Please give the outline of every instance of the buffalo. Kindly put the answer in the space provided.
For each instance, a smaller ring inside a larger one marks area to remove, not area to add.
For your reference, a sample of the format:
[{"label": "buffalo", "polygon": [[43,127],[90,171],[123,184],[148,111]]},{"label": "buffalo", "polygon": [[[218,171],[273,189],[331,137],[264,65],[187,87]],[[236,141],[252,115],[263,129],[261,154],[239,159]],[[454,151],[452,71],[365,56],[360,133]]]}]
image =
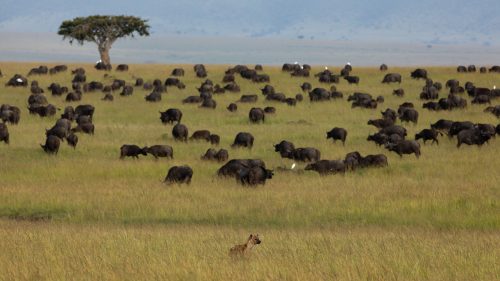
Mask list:
[{"label": "buffalo", "polygon": [[331,138],[334,142],[337,140],[341,140],[343,145],[345,145],[345,141],[347,136],[347,130],[343,128],[336,127],[334,128],[328,132],[327,133],[327,139]]},{"label": "buffalo", "polygon": [[6,83],[6,86],[19,87],[27,87],[28,85],[28,80],[24,77],[22,75],[16,74]]},{"label": "buffalo", "polygon": [[472,122],[468,121],[456,121],[458,122],[453,122],[448,132],[448,136],[451,137],[457,135],[463,130],[473,129],[474,128],[474,124]]},{"label": "buffalo", "polygon": [[124,72],[129,70],[129,66],[126,64],[119,64],[116,69],[116,71]]},{"label": "buffalo", "polygon": [[203,103],[198,107],[202,108],[206,108],[215,109],[217,104],[216,101],[210,98],[209,99],[205,99],[201,102]]},{"label": "buffalo", "polygon": [[145,152],[152,155],[157,159],[160,157],[164,157],[168,158],[173,159],[173,149],[171,146],[167,145],[152,145],[154,146],[144,147],[143,149]]},{"label": "buffalo", "polygon": [[95,128],[94,124],[90,123],[87,122],[87,123],[78,124],[76,127],[71,129],[71,132],[75,133],[76,132],[81,132],[92,135],[94,134]]},{"label": "buffalo", "polygon": [[257,102],[258,96],[256,95],[242,95],[240,98],[239,102],[248,103],[252,103]]},{"label": "buffalo", "polygon": [[173,124],[173,122],[177,122],[178,123],[181,121],[182,117],[182,111],[176,108],[171,108],[169,109],[168,109],[164,112],[159,112],[161,116],[160,117],[161,122],[164,124],[170,123]]},{"label": "buffalo", "polygon": [[265,164],[262,160],[258,159],[232,159],[225,164],[220,168],[218,169],[217,174],[220,177],[237,177],[242,169],[256,167],[261,167],[265,168]]},{"label": "buffalo", "polygon": [[210,141],[210,137],[211,135],[210,131],[206,130],[197,130],[199,131],[195,131],[189,139],[192,140],[201,140]]},{"label": "buffalo", "polygon": [[305,168],[305,170],[312,170],[317,172],[321,175],[333,174],[340,173],[344,173],[346,170],[346,166],[344,162],[345,161],[337,160],[319,160],[314,163],[308,164]]},{"label": "buffalo", "polygon": [[437,138],[439,133],[440,134],[442,135],[442,133],[434,129],[423,129],[423,130],[416,134],[415,136],[415,140],[423,139],[424,144],[425,144],[427,140],[432,140],[432,143],[440,144]]},{"label": "buffalo", "polygon": [[282,93],[272,93],[267,95],[266,98],[267,101],[273,101],[284,102],[286,100],[286,96]]},{"label": "buffalo", "polygon": [[56,114],[57,109],[54,105],[50,104],[49,105],[43,106],[35,105],[28,108],[30,114],[36,114],[40,116],[41,117],[48,117],[52,116]]},{"label": "buffalo", "polygon": [[415,69],[412,73],[411,71],[411,78],[416,79],[427,79],[428,77],[427,70],[418,68],[419,69]]},{"label": "buffalo", "polygon": [[237,176],[237,180],[243,185],[248,185],[252,186],[260,184],[264,185],[267,179],[271,179],[272,178],[274,174],[272,170],[269,170],[264,167],[260,166],[256,166],[252,167],[243,167],[243,168],[239,170],[239,172]]},{"label": "buffalo", "polygon": [[457,135],[457,148],[459,148],[464,142],[464,144],[473,145],[477,145],[481,146],[482,145],[486,142],[492,137],[489,133],[483,132],[480,129],[476,128],[471,128],[473,129],[469,129],[461,130]]},{"label": "buffalo", "polygon": [[137,157],[141,154],[146,156],[147,154],[146,147],[144,148],[140,148],[139,146],[135,145],[129,145],[125,144],[120,147],[120,159],[122,159],[125,157],[132,157],[139,158]]},{"label": "buffalo", "polygon": [[253,107],[249,112],[249,118],[252,123],[256,123],[261,122],[259,121],[265,122],[265,113],[263,109]]},{"label": "buffalo", "polygon": [[171,184],[175,183],[180,184],[185,183],[189,185],[191,181],[193,175],[193,171],[192,168],[186,165],[182,165],[184,166],[174,166],[170,168],[163,182],[167,184]]},{"label": "buffalo", "polygon": [[401,108],[399,115],[400,120],[403,122],[412,122],[416,124],[417,124],[419,115],[417,111],[415,109],[406,107],[402,107],[404,108]]},{"label": "buffalo", "polygon": [[250,133],[246,132],[241,132],[237,134],[231,147],[243,147],[252,148],[254,142],[254,138]]},{"label": "buffalo", "polygon": [[394,83],[396,82],[401,83],[401,75],[397,73],[389,73],[385,75],[382,81],[382,83]]},{"label": "buffalo", "polygon": [[209,140],[211,144],[215,145],[219,145],[220,141],[220,136],[216,134],[212,134],[209,136]]},{"label": "buffalo", "polygon": [[3,123],[0,123],[0,142],[2,141],[6,143],[7,144],[9,144],[9,133],[7,125]]},{"label": "buffalo", "polygon": [[405,128],[397,125],[393,125],[384,128],[380,130],[380,133],[383,133],[390,136],[390,135],[395,134],[396,134],[402,137],[403,139],[407,134],[407,132]]},{"label": "buffalo", "polygon": [[268,107],[270,106],[264,108],[264,112],[267,114],[272,114],[276,113],[276,108],[274,107]]},{"label": "buffalo", "polygon": [[420,149],[420,145],[417,141],[409,140],[403,140],[397,143],[388,143],[384,146],[390,151],[393,151],[397,153],[401,158],[403,154],[414,154],[418,159],[421,154]]},{"label": "buffalo", "polygon": [[172,132],[172,134],[175,140],[187,141],[188,135],[188,129],[185,125],[178,123],[173,127]]},{"label": "buffalo", "polygon": [[404,97],[405,94],[404,89],[400,88],[398,89],[393,90],[393,95],[400,97]]},{"label": "buffalo", "polygon": [[269,85],[265,85],[261,90],[261,91],[263,95],[274,94],[275,92],[275,90],[273,86]]},{"label": "buffalo", "polygon": [[18,124],[20,120],[20,116],[21,112],[19,108],[15,106],[7,105],[9,104],[2,104],[0,107],[0,119],[5,123],[10,122],[8,123],[15,124],[13,125]]},{"label": "buffalo", "polygon": [[331,96],[331,93],[325,89],[323,88],[316,88],[309,92],[310,101],[312,102],[315,101],[321,101],[330,100]]},{"label": "buffalo", "polygon": [[171,74],[173,76],[184,76],[185,72],[184,69],[180,68],[177,68],[173,69],[173,70]]},{"label": "buffalo", "polygon": [[229,104],[227,107],[228,111],[232,112],[236,112],[237,110],[237,104],[233,103]]},{"label": "buffalo", "polygon": [[228,151],[225,149],[221,149],[218,151],[212,148],[209,148],[206,152],[201,158],[203,160],[216,160],[220,162],[222,162],[227,161],[228,157]]},{"label": "buffalo", "polygon": [[145,96],[145,100],[149,102],[157,102],[161,101],[162,97],[161,93],[156,91],[154,91],[148,95]]},{"label": "buffalo", "polygon": [[299,161],[308,162],[312,162],[319,161],[321,156],[320,151],[315,148],[307,147],[305,148],[298,148],[293,151],[293,159]]},{"label": "buffalo", "polygon": [[359,80],[360,80],[358,76],[345,76],[344,79],[348,81],[349,84],[359,84]]},{"label": "buffalo", "polygon": [[279,143],[279,144],[274,144],[275,152],[279,152],[281,157],[284,158],[294,159],[293,158],[293,153],[295,149],[294,143],[284,140]]},{"label": "buffalo", "polygon": [[67,143],[74,148],[76,148],[76,146],[78,142],[78,136],[72,133],[70,133],[66,138]]},{"label": "buffalo", "polygon": [[381,119],[373,119],[368,121],[367,123],[368,125],[372,125],[379,129],[394,125],[394,120],[393,120],[389,118],[383,118]]},{"label": "buffalo", "polygon": [[45,152],[51,154],[57,154],[60,146],[60,139],[56,136],[52,135],[48,135],[46,139],[45,145],[40,144],[40,145]]}]

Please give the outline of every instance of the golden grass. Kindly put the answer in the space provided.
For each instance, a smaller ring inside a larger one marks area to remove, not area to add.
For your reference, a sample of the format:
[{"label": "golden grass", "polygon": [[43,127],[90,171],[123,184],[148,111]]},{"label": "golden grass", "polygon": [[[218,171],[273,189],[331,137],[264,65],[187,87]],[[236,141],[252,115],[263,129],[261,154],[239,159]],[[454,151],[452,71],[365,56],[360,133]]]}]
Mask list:
[{"label": "golden grass", "polygon": [[[20,106],[22,113],[20,125],[9,126],[11,145],[0,144],[0,217],[5,218],[0,224],[0,280],[226,280],[500,280],[499,254],[500,198],[499,148],[497,139],[482,147],[455,147],[456,141],[441,137],[439,145],[422,145],[422,157],[406,156],[402,158],[366,141],[367,135],[377,130],[365,124],[369,118],[378,118],[384,108],[395,108],[404,101],[413,101],[421,114],[418,125],[405,124],[410,136],[441,118],[497,124],[498,120],[492,115],[482,112],[485,106],[470,105],[466,110],[436,113],[423,110],[417,97],[424,82],[409,79],[410,68],[394,68],[389,71],[402,73],[406,98],[396,98],[390,93],[400,85],[384,85],[380,83],[384,74],[375,69],[355,67],[354,73],[361,77],[360,86],[350,86],[343,81],[336,87],[345,94],[344,100],[311,104],[307,98],[295,107],[265,101],[259,90],[263,86],[237,78],[243,94],[254,93],[260,95],[257,104],[239,104],[238,113],[229,113],[225,107],[239,98],[240,94],[215,95],[217,110],[201,110],[195,105],[184,105],[179,102],[184,97],[197,94],[196,88],[204,80],[193,77],[190,65],[182,65],[188,74],[182,79],[188,88],[182,91],[170,87],[160,103],[146,103],[143,97],[150,92],[136,89],[132,97],[121,97],[115,92],[115,102],[101,102],[102,93],[86,93],[82,101],[96,106],[94,136],[81,135],[76,151],[64,144],[56,157],[46,155],[37,144],[44,142],[44,130],[52,125],[57,118],[41,118],[29,115],[25,106],[30,89],[0,88],[0,102]],[[262,158],[270,168],[291,165],[292,161],[280,158],[271,146],[286,138],[299,146],[311,146],[320,149],[323,159],[340,159],[348,152],[357,150],[364,154],[385,153],[389,159],[389,168],[362,170],[342,175],[320,177],[314,172],[279,172],[264,186],[244,189],[233,180],[215,178],[215,172],[222,164],[200,161],[200,156],[211,146],[201,142],[178,143],[172,140],[171,127],[160,124],[158,110],[180,108],[184,114],[182,122],[191,130],[207,129],[221,136],[221,148],[228,148],[239,131],[249,131],[256,137],[254,149],[229,149],[230,158]],[[119,148],[124,143],[143,145],[168,144],[174,147],[174,160],[155,160],[150,156],[139,159],[118,160]],[[302,81],[325,87],[312,78],[291,78],[277,67],[264,67],[275,88],[289,97],[299,93]],[[496,84],[498,74],[458,74],[453,67],[428,68],[433,79],[443,83],[451,77],[489,87]],[[133,82],[136,77],[165,79],[177,65],[131,65],[128,73],[109,72],[111,76]],[[227,259],[227,250],[234,244],[243,242],[250,232],[260,232],[264,241],[246,261],[236,263]],[[194,177],[191,186],[166,186],[161,183],[170,166],[187,163],[193,167]],[[386,101],[377,110],[351,109],[345,98],[356,90],[384,96]],[[277,114],[266,119],[265,124],[254,125],[248,122],[248,110],[254,106],[276,106]],[[2,85],[15,73],[26,74],[35,63],[0,63]],[[326,131],[336,126],[347,128],[349,133],[345,147],[325,140]],[[44,88],[54,81],[70,86],[70,72],[51,76],[29,77],[39,81]],[[209,78],[219,84],[227,65],[208,65]],[[97,80],[109,83],[112,79],[86,65],[88,81]],[[62,97],[48,96],[49,101],[63,109],[67,104]],[[40,220],[32,224],[26,220]]]}]

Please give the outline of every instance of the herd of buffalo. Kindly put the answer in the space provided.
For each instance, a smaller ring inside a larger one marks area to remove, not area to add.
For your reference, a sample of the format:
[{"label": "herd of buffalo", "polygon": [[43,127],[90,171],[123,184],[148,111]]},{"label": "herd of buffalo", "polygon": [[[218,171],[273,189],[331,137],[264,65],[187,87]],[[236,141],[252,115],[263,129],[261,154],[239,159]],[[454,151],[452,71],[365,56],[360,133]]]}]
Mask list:
[{"label": "herd of buffalo", "polygon": [[[440,119],[429,127],[416,134],[413,139],[408,139],[407,130],[396,123],[398,119],[402,122],[418,123],[419,113],[413,103],[405,102],[395,109],[388,108],[381,112],[380,118],[368,120],[367,124],[380,129],[376,134],[368,135],[367,140],[396,153],[401,157],[405,154],[413,154],[418,158],[421,154],[419,140],[439,144],[438,137],[445,134],[451,138],[456,136],[458,148],[462,145],[483,145],[500,132],[500,125],[478,123]],[[151,82],[137,78],[134,84],[127,84],[125,80],[115,79],[109,86],[97,81],[87,81],[85,68],[72,69],[73,78],[69,87],[54,83],[43,89],[35,79],[28,83],[28,78],[16,73],[5,85],[11,87],[30,87],[31,94],[27,101],[29,113],[43,117],[56,115],[58,108],[48,102],[44,92],[48,91],[54,96],[64,96],[67,102],[81,101],[84,93],[99,91],[103,93],[102,101],[114,101],[113,93],[118,93],[122,96],[132,95],[136,87],[152,91],[144,98],[148,102],[159,102],[168,87],[186,88],[180,77],[184,76],[185,70],[177,67],[164,82],[158,78]],[[492,106],[490,102],[500,96],[500,89],[476,87],[471,81],[461,85],[457,79],[449,79],[444,85],[431,79],[426,69],[416,69],[410,73],[411,78],[424,81],[420,96],[423,101],[422,108],[434,111],[460,109],[467,107],[466,94],[473,104],[486,104],[484,111],[500,118],[500,105]],[[241,88],[236,82],[236,75],[256,83],[267,83],[261,90],[265,100],[280,102],[293,106],[304,99],[303,94],[288,97],[276,91],[270,83],[270,76],[264,73],[261,64],[252,68],[240,64],[226,70],[221,86],[207,79],[207,71],[204,65],[198,64],[192,68],[197,78],[205,79],[198,89],[199,95],[188,96],[181,102],[197,104],[202,108],[214,109],[218,106],[213,96],[227,92],[240,92]],[[322,175],[340,173],[360,168],[388,166],[387,157],[382,154],[362,156],[358,151],[348,153],[343,160],[322,160],[320,151],[313,147],[297,147],[290,141],[284,140],[274,145],[275,150],[281,157],[308,163],[304,169],[315,171]],[[75,149],[78,143],[78,133],[94,134],[93,118],[95,107],[89,104],[65,107],[61,116],[50,129],[46,130],[45,143],[40,145],[46,153],[57,154],[61,143],[65,141]],[[234,178],[243,185],[263,184],[273,177],[273,170],[267,169],[264,161],[257,159],[229,159],[229,150],[209,148],[200,159],[226,162],[217,172],[217,176]],[[299,85],[303,93],[307,93],[311,103],[345,98],[343,93],[338,91],[334,85],[344,79],[350,84],[361,84],[359,76],[353,75],[352,65],[346,64],[337,75],[327,68],[315,75],[320,83],[327,84],[329,88],[314,88],[307,81]],[[176,108],[170,108],[160,114],[161,123],[173,125],[172,135],[175,140],[186,142],[190,140],[205,141],[215,146],[220,144],[220,136],[207,130],[198,130],[189,135],[188,127],[181,123],[183,112]],[[175,153],[170,145],[157,145],[142,147],[132,144],[125,144],[120,147],[120,159],[151,154],[156,158],[162,157],[173,158]],[[7,124],[17,125],[21,118],[21,110],[16,106],[3,103],[0,107],[0,141],[9,144],[9,132]],[[368,93],[355,92],[346,98],[352,107],[375,109],[385,100],[382,96],[375,97]],[[192,167],[186,165],[171,167],[164,181],[168,183],[190,183],[193,173]],[[276,108],[269,106],[264,108],[252,107],[248,115],[250,122],[255,123],[265,122],[267,114],[275,114]],[[310,77],[310,65],[291,64],[285,63],[281,71],[290,73],[291,77]],[[27,76],[55,74],[68,71],[67,65],[58,65],[51,68],[40,66],[29,71]],[[254,136],[247,132],[238,132],[231,147],[253,148]],[[345,128],[335,127],[326,133],[326,138],[345,143],[349,132]],[[398,73],[386,73],[380,83],[402,83],[402,75]],[[240,96],[239,103],[256,103],[258,95],[248,94]],[[479,73],[500,72],[500,66],[493,66],[489,70],[485,67],[479,67]],[[458,66],[457,72],[476,72],[476,66]],[[225,108],[232,113],[238,110],[237,103],[231,103]],[[400,88],[393,91],[394,96],[405,97],[404,89]],[[116,71],[129,71],[128,64],[117,65]],[[389,70],[386,64],[380,66],[381,73]],[[446,97],[438,98],[445,88],[448,92]],[[110,71],[103,68],[97,64],[96,69]]]}]

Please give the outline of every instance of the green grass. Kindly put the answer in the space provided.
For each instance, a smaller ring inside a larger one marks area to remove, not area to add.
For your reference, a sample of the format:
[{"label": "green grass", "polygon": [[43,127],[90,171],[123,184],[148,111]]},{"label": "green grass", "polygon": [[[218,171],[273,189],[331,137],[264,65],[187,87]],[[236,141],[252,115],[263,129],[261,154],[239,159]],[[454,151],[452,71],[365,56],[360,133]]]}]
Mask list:
[{"label": "green grass", "polygon": [[[102,93],[85,93],[82,102],[96,106],[94,136],[81,135],[76,151],[63,143],[57,156],[48,156],[39,146],[45,139],[45,129],[51,127],[57,118],[41,118],[29,115],[26,108],[29,89],[0,87],[0,102],[19,106],[23,112],[18,126],[9,126],[12,144],[0,146],[0,280],[375,280],[500,280],[500,234],[500,175],[498,171],[500,150],[498,138],[481,147],[466,146],[456,149],[456,139],[440,138],[440,145],[423,145],[420,159],[407,155],[402,158],[366,141],[367,135],[377,131],[366,123],[368,119],[377,118],[386,107],[395,108],[404,101],[414,102],[420,114],[418,125],[405,124],[409,137],[441,118],[496,124],[500,122],[494,116],[483,112],[484,105],[470,105],[464,110],[436,113],[422,109],[418,95],[425,82],[409,79],[410,68],[394,68],[389,71],[403,74],[402,85],[385,85],[380,83],[384,74],[369,68],[355,68],[354,73],[362,78],[359,86],[351,86],[343,81],[336,87],[345,94],[343,100],[311,104],[307,98],[295,107],[265,101],[259,90],[262,86],[237,78],[242,93],[215,95],[216,110],[205,110],[180,102],[183,97],[197,94],[196,88],[203,80],[194,77],[190,65],[131,65],[128,73],[109,72],[110,76],[133,82],[135,77],[166,79],[174,67],[184,67],[187,75],[181,79],[188,87],[183,91],[170,87],[160,103],[145,103],[144,96],[150,92],[137,88],[131,97],[122,97],[115,93],[115,102],[101,102]],[[272,168],[292,165],[292,160],[279,158],[272,145],[284,139],[294,142],[296,146],[311,146],[320,149],[323,159],[341,159],[346,153],[357,150],[364,154],[385,153],[390,163],[387,168],[360,170],[352,173],[322,177],[313,172],[302,171],[304,164],[299,163],[297,172],[279,172],[263,186],[255,188],[242,187],[232,179],[219,179],[214,175],[221,164],[202,161],[199,157],[211,146],[203,142],[182,143],[173,141],[171,134],[172,125],[161,125],[158,111],[179,107],[190,132],[204,128],[221,136],[221,147],[229,150],[230,158],[261,158]],[[152,156],[119,160],[119,147],[125,143],[138,145],[169,144],[174,148],[174,160],[154,160]],[[498,84],[498,74],[457,74],[454,67],[427,68],[434,81],[444,82],[451,78],[487,87]],[[274,87],[289,96],[299,93],[301,83],[307,81],[322,87],[315,78],[291,78],[277,68],[264,66]],[[263,242],[249,258],[235,262],[228,258],[227,251],[233,245],[241,242],[252,232],[261,234]],[[386,97],[377,110],[351,109],[345,98],[356,90]],[[166,186],[162,181],[171,165],[189,164],[194,170],[192,185]],[[275,106],[278,112],[263,124],[250,124],[247,111],[254,106]],[[4,77],[0,79],[2,85],[15,73],[26,74],[35,63],[0,63]],[[253,149],[233,149],[229,147],[239,131],[249,131],[256,137]],[[326,140],[326,132],[335,126],[347,128],[348,135],[345,147]],[[238,112],[230,113],[224,107],[240,98],[240,94],[259,94],[258,104],[238,104]],[[70,72],[51,76],[34,77],[44,89],[53,81],[69,86]],[[209,78],[219,84],[227,65],[208,65]],[[109,83],[112,79],[86,65],[88,81],[97,80]],[[47,95],[49,102],[61,108],[80,103],[65,103],[63,98]],[[406,91],[406,97],[392,97],[392,90],[400,86]],[[322,70],[315,66],[313,73]]]}]

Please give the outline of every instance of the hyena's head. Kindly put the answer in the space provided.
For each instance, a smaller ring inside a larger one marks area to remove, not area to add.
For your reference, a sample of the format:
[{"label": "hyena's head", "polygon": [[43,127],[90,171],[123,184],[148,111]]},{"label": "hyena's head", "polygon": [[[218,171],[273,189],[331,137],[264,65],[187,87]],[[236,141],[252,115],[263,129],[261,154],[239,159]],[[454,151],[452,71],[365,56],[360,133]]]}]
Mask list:
[{"label": "hyena's head", "polygon": [[256,235],[250,234],[248,241],[252,244],[256,245],[261,243],[261,239],[260,241],[259,236],[257,233]]}]

